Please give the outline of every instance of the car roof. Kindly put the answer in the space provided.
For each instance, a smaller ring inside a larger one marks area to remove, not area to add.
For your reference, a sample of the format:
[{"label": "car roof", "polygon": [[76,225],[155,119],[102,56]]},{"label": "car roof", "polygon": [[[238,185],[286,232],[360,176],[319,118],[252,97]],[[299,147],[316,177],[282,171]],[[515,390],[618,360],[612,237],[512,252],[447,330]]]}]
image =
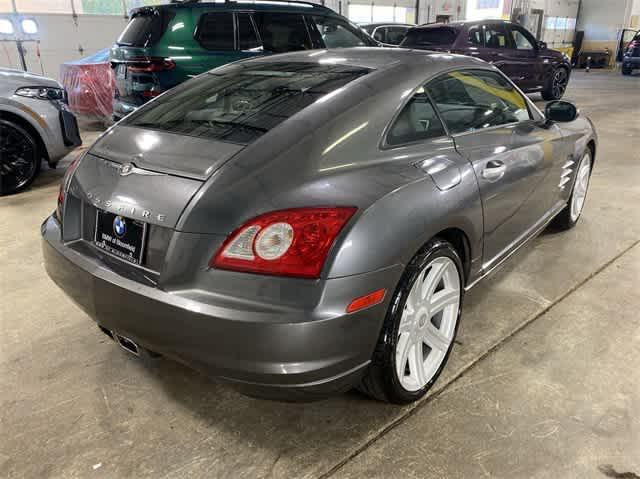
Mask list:
[{"label": "car roof", "polygon": [[417,50],[401,48],[373,47],[354,47],[348,48],[292,52],[279,54],[275,56],[263,56],[241,61],[237,63],[252,62],[262,62],[266,63],[281,62],[296,62],[332,64],[365,68],[372,70],[383,70],[390,67],[404,64],[412,68],[422,63],[427,68],[431,68],[435,71],[439,70],[441,66],[448,68],[453,67],[486,67],[487,63],[472,57],[425,50]]},{"label": "car roof", "polygon": [[513,24],[515,23],[507,20],[499,19],[482,19],[484,20],[459,21],[455,21],[447,23],[431,23],[419,25],[415,29],[426,29],[436,27],[446,27],[459,28],[467,26],[472,26],[486,24],[493,24],[497,23],[506,24]]},{"label": "car roof", "polygon": [[416,25],[398,22],[375,22],[373,23],[359,23],[358,26],[363,27],[370,27],[389,26],[400,26],[413,27]]},{"label": "car roof", "polygon": [[211,1],[185,0],[166,4],[145,6],[136,8],[131,11],[134,13],[154,9],[190,9],[199,8],[228,10],[249,10],[253,11],[266,10],[281,10],[301,12],[308,12],[321,13],[325,15],[338,15],[336,12],[322,5],[312,3],[304,1],[293,0],[289,1],[285,0],[237,0]]}]

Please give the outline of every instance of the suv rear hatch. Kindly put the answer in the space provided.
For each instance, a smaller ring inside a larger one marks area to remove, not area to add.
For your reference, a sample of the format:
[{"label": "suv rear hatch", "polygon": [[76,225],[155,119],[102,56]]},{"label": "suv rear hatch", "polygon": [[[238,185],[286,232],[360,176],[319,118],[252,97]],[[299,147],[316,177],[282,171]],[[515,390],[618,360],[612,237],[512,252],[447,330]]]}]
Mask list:
[{"label": "suv rear hatch", "polygon": [[437,26],[432,26],[416,28],[409,30],[406,35],[400,46],[406,48],[421,49],[437,51],[446,51],[450,50],[458,37],[459,31],[456,27],[441,25]]},{"label": "suv rear hatch", "polygon": [[174,15],[172,11],[166,8],[146,7],[134,11],[129,22],[111,50],[110,59],[116,82],[114,109],[115,116],[123,116],[135,108],[161,93],[177,83],[174,79],[175,62],[171,58],[153,55],[152,47],[160,41]]}]

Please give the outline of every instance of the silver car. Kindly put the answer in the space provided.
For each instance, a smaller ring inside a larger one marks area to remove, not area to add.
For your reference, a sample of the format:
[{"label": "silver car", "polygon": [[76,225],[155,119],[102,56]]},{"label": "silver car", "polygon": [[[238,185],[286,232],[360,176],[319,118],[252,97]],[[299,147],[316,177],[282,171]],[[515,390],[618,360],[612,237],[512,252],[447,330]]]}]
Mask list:
[{"label": "silver car", "polygon": [[424,395],[438,377],[454,344],[464,293],[553,221],[557,228],[572,228],[580,217],[597,148],[593,125],[568,102],[551,102],[544,114],[491,64],[468,57],[400,49],[358,48],[298,52],[237,62],[202,75],[161,96],[110,129],[67,174],[56,213],[42,224],[45,266],[52,279],[123,348],[137,355],[165,355],[225,381],[250,394],[281,399],[316,398],[356,386],[378,399],[399,403],[414,401]]},{"label": "silver car", "polygon": [[0,195],[15,193],[28,187],[38,174],[43,158],[52,167],[73,148],[81,143],[77,124],[74,115],[66,109],[66,94],[62,86],[55,80],[16,70],[0,68]]}]

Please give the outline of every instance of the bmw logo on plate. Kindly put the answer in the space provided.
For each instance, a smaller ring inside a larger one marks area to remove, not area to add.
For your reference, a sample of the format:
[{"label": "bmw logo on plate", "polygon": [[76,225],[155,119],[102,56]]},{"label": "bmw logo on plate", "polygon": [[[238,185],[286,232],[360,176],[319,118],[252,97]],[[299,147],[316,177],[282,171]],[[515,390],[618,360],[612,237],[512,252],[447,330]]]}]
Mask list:
[{"label": "bmw logo on plate", "polygon": [[125,235],[126,231],[126,223],[124,218],[120,216],[116,216],[113,223],[113,229],[115,234],[119,237],[121,237]]}]

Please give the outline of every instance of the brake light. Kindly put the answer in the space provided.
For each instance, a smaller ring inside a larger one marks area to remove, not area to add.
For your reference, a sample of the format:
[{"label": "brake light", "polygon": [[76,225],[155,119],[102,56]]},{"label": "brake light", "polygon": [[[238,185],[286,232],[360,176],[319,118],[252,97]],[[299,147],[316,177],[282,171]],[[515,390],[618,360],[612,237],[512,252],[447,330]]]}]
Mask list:
[{"label": "brake light", "polygon": [[322,207],[318,208],[302,208],[277,211],[261,215],[247,222],[231,234],[211,260],[208,266],[215,268],[254,273],[311,278],[319,277],[329,251],[340,231],[357,210],[353,207]]},{"label": "brake light", "polygon": [[79,164],[81,157],[79,157],[71,162],[66,171],[60,184],[58,196],[57,201],[56,216],[58,220],[62,221],[62,215],[66,194],[72,177]]},{"label": "brake light", "polygon": [[135,73],[151,73],[171,70],[175,69],[176,65],[175,61],[171,58],[155,57],[132,57],[127,62],[128,71]]}]

